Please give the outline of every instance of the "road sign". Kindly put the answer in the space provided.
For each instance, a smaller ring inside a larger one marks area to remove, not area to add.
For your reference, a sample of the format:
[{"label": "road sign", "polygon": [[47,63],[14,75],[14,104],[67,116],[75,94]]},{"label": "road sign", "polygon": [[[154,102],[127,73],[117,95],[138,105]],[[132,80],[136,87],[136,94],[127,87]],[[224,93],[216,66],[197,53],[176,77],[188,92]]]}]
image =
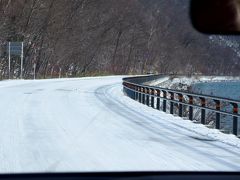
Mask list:
[{"label": "road sign", "polygon": [[7,53],[8,51],[9,59],[9,78],[10,80],[11,64],[11,55],[19,55],[21,58],[21,72],[20,77],[22,80],[23,72],[23,42],[8,42]]},{"label": "road sign", "polygon": [[[8,54],[10,50],[10,54],[13,55],[20,55],[21,57],[22,49],[22,42],[10,42],[10,49],[8,46],[7,49]],[[9,47],[9,44],[8,45]]]}]

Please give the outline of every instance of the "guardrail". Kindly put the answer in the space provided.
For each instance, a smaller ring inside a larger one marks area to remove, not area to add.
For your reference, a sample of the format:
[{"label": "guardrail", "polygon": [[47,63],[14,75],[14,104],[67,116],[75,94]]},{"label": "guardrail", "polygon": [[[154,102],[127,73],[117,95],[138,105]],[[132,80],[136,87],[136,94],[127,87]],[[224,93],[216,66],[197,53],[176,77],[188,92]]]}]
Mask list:
[{"label": "guardrail", "polygon": [[[231,116],[232,118],[232,133],[238,137],[238,117],[240,117],[239,110],[240,101],[235,100],[233,99],[223,98],[215,96],[191,93],[184,91],[170,89],[158,87],[145,85],[143,83],[157,79],[164,76],[162,75],[150,75],[148,76],[141,76],[137,77],[123,78],[123,90],[126,95],[131,98],[153,108],[167,112],[167,105],[169,105],[170,114],[174,114],[174,104],[177,108],[179,117],[184,117],[183,110],[183,106],[188,109],[187,116],[189,120],[193,120],[194,113],[193,108],[197,108],[201,110],[201,117],[200,124],[206,124],[206,111],[215,112],[215,128],[220,130],[221,120],[221,114]],[[225,103],[231,105],[231,112],[226,109],[221,109],[221,105]]]}]

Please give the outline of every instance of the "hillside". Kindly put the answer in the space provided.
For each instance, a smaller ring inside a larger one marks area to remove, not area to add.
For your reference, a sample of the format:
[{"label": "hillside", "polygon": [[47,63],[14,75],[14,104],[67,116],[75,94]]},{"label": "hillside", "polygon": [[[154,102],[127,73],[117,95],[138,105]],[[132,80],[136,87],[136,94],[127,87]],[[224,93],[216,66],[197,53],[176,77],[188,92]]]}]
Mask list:
[{"label": "hillside", "polygon": [[[141,74],[150,72],[163,73],[178,73],[191,74],[196,73],[226,75],[239,75],[239,38],[222,36],[208,36],[199,33],[192,28],[189,17],[189,0],[123,0],[119,1],[113,0],[51,0],[47,1],[41,0],[4,0],[0,2],[0,39],[1,49],[0,78],[8,78],[8,56],[6,50],[7,41],[24,41],[24,78],[33,78],[33,67],[35,62],[37,77],[41,78],[53,76],[58,76],[59,72],[64,76],[73,77],[83,75],[110,74]],[[12,57],[11,77],[19,77],[20,70],[18,57]]]}]

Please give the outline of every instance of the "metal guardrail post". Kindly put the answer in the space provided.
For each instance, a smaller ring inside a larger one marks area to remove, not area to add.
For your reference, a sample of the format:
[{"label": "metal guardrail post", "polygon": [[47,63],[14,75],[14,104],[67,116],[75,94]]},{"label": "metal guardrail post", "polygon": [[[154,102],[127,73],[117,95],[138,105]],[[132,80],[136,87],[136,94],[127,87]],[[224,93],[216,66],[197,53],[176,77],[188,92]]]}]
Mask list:
[{"label": "metal guardrail post", "polygon": [[193,96],[188,96],[189,100],[189,120],[193,120],[193,106],[190,105],[193,105]]},{"label": "metal guardrail post", "polygon": [[142,89],[143,88],[139,87],[138,86],[139,95],[138,99],[139,98],[138,100],[141,104],[142,96]]},{"label": "metal guardrail post", "polygon": [[149,102],[150,96],[149,97],[150,91],[150,89],[148,88],[144,89],[147,91],[145,91],[146,95],[146,105],[149,106]]},{"label": "metal guardrail post", "polygon": [[154,100],[155,90],[153,89],[151,89],[151,96],[152,94],[151,99],[151,107],[154,108]]},{"label": "metal guardrail post", "polygon": [[164,97],[163,102],[163,111],[166,112],[166,104],[167,92],[166,91],[162,91],[163,93],[163,99]]},{"label": "metal guardrail post", "polygon": [[143,88],[142,100],[142,104],[145,104],[145,96],[146,90],[145,89],[147,88]]},{"label": "metal guardrail post", "polygon": [[[218,112],[216,112],[216,118],[215,127],[216,129],[220,129],[220,113]],[[214,100],[215,104],[216,110],[220,110],[220,101],[218,100]]]},{"label": "metal guardrail post", "polygon": [[[237,116],[233,116],[233,134],[237,136],[238,134],[238,117]],[[238,114],[238,104],[236,103],[231,103],[233,107],[233,114]]]},{"label": "metal guardrail post", "polygon": [[[205,119],[206,114],[206,110],[205,109],[201,109],[201,124],[206,124]],[[202,97],[200,97],[201,103],[201,105],[202,107],[206,107],[206,99]]]},{"label": "metal guardrail post", "polygon": [[123,93],[126,94],[125,82],[124,84],[124,82],[122,83],[123,87]]},{"label": "metal guardrail post", "polygon": [[[174,108],[174,104],[171,100],[170,102],[170,114],[173,114]],[[174,100],[174,93],[173,92],[169,92],[170,96],[170,99],[173,100]]]},{"label": "metal guardrail post", "polygon": [[160,90],[156,90],[157,92],[157,98],[156,109],[160,110]]},{"label": "metal guardrail post", "polygon": [[181,104],[183,101],[183,95],[182,94],[178,94],[178,98],[180,103],[179,104],[179,117],[182,117],[183,109],[183,105]]},{"label": "metal guardrail post", "polygon": [[138,98],[138,88],[139,87],[135,86],[135,99],[137,102]]}]

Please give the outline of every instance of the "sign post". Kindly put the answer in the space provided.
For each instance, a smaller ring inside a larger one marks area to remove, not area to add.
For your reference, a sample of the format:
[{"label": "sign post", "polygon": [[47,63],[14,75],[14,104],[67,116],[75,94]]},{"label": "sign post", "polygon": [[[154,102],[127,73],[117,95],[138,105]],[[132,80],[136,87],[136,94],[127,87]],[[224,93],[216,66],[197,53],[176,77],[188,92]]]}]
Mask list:
[{"label": "sign post", "polygon": [[34,75],[34,81],[36,78],[36,63],[34,63],[33,67],[34,69],[34,73],[33,71]]},{"label": "sign post", "polygon": [[20,77],[22,80],[23,76],[23,41],[22,43],[21,56],[21,73]]},{"label": "sign post", "polygon": [[11,47],[11,42],[8,42],[8,57],[9,61],[8,64],[9,62],[8,66],[9,64],[8,70],[9,68],[9,74],[8,72],[9,78],[10,80],[11,66],[11,62],[10,61],[11,57],[10,53],[11,55],[10,45]]}]

